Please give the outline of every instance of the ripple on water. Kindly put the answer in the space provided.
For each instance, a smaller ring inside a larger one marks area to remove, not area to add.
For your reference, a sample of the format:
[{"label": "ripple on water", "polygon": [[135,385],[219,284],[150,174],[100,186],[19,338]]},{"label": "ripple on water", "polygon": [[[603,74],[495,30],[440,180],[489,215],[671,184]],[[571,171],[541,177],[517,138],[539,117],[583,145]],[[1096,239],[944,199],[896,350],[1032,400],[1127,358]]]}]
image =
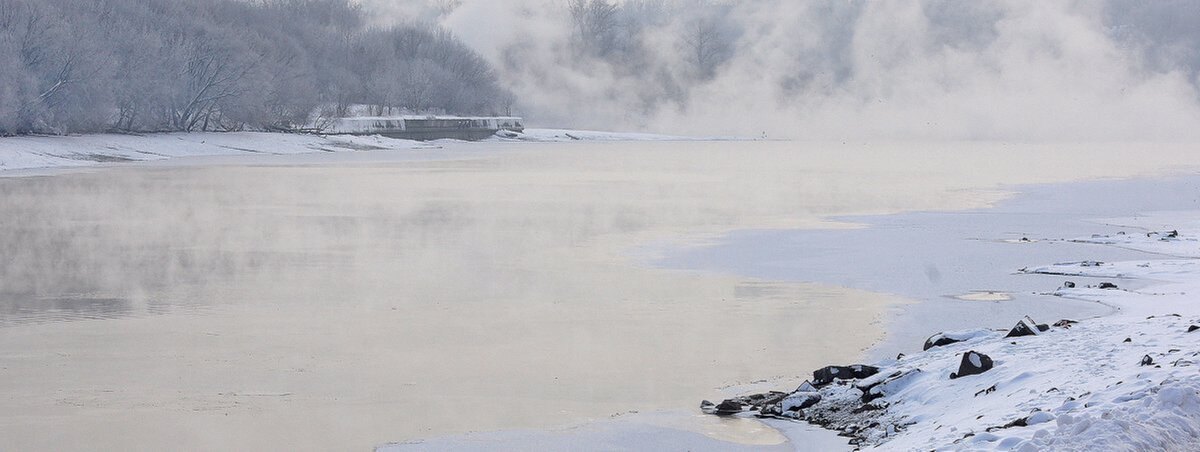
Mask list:
[{"label": "ripple on water", "polygon": [[87,320],[110,319],[132,316],[135,312],[135,307],[131,300],[120,298],[80,296],[50,297],[9,297],[0,300],[0,326],[6,326]]}]

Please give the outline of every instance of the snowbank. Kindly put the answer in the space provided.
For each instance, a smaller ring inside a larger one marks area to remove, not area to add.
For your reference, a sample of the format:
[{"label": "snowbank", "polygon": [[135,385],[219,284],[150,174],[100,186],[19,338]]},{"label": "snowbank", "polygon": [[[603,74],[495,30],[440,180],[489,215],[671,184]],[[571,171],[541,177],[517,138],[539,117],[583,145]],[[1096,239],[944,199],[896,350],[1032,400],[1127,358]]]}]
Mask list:
[{"label": "snowbank", "polygon": [[[106,134],[71,136],[29,136],[0,138],[0,172],[10,170],[82,167],[125,162],[151,161],[182,157],[252,155],[293,155],[326,152],[371,151],[403,151],[421,149],[438,149],[448,145],[471,144],[460,140],[441,140],[425,142],[388,138],[381,136],[285,134],[258,132],[235,132],[231,133],[172,133],[141,135]],[[656,141],[720,141],[734,138],[692,138],[650,134],[542,129],[529,129],[523,134],[511,133],[505,137],[498,136],[485,142]]]},{"label": "snowbank", "polygon": [[[922,352],[877,363],[879,373],[867,378],[838,381],[817,389],[821,401],[803,410],[787,412],[758,406],[738,416],[769,414],[769,424],[785,430],[799,425],[787,417],[806,420],[840,432],[862,446],[881,445],[890,450],[1200,450],[1200,298],[1200,239],[1181,230],[1148,231],[1135,228],[1110,234],[1064,240],[1145,251],[1152,259],[1128,262],[1077,262],[1028,267],[1022,272],[1063,276],[1063,287],[1047,289],[1054,295],[1103,303],[1118,308],[1114,315],[1071,323],[1039,318],[1056,325],[1010,338],[1008,330],[943,333],[930,339],[945,337],[961,341],[928,348]],[[992,358],[995,366],[980,374],[950,378],[969,362],[978,367],[981,361],[970,350]],[[1134,280],[1150,286],[1134,291],[1121,287]],[[1179,218],[1200,218],[1189,212]],[[1182,219],[1185,226],[1200,226]]]},{"label": "snowbank", "polygon": [[7,170],[93,166],[108,163],[161,160],[182,157],[244,155],[253,154],[290,155],[323,152],[430,149],[436,147],[425,143],[374,136],[326,136],[273,133],[240,132],[236,133],[177,133],[142,135],[120,135],[114,134],[67,136],[31,136],[0,138],[0,171]]},{"label": "snowbank", "polygon": [[498,136],[495,140],[508,141],[555,142],[588,141],[744,141],[746,138],[730,137],[689,137],[639,133],[629,133],[560,129],[525,129],[524,133],[508,132],[502,132],[504,136]]}]

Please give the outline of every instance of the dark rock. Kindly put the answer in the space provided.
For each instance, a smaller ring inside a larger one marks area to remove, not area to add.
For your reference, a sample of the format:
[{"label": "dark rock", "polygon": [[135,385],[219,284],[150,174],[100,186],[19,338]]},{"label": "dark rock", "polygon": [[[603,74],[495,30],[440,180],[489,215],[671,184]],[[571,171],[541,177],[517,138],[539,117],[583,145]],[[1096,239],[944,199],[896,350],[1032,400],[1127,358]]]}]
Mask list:
[{"label": "dark rock", "polygon": [[992,432],[998,430],[1006,429],[1016,427],[1028,427],[1028,417],[1024,418],[1021,418],[1008,423],[1002,426],[987,427],[986,432]]},{"label": "dark rock", "polygon": [[1044,324],[1037,324],[1036,326],[1039,332],[1045,332],[1049,330],[1051,326]]},{"label": "dark rock", "polygon": [[1140,366],[1144,366],[1153,365],[1154,363],[1153,359],[1148,355],[1146,355],[1141,359],[1140,364]]},{"label": "dark rock", "polygon": [[1125,343],[1131,343],[1132,341],[1132,339],[1128,337],[1122,342]]},{"label": "dark rock", "polygon": [[870,411],[877,411],[882,410],[887,408],[887,404],[879,405],[867,403],[855,409],[850,413],[855,414],[859,414]]},{"label": "dark rock", "polygon": [[950,378],[955,379],[972,375],[981,374],[993,368],[993,361],[989,356],[973,351],[969,351],[963,355],[958,372],[951,374]]},{"label": "dark rock", "polygon": [[896,358],[896,360],[900,360],[904,358],[906,355],[903,353],[899,353]]},{"label": "dark rock", "polygon": [[732,400],[726,400],[715,406],[715,410],[714,414],[719,415],[731,415],[740,413],[744,410],[744,406],[742,403]]},{"label": "dark rock", "polygon": [[814,379],[811,384],[817,387],[823,386],[833,382],[836,378],[845,380],[866,378],[878,373],[878,368],[872,366],[860,365],[852,365],[850,366],[828,366],[817,370],[813,372]]},{"label": "dark rock", "polygon": [[1100,289],[1115,290],[1120,288],[1116,285],[1112,283],[1108,282],[1103,282],[1099,284],[1098,288]]},{"label": "dark rock", "polygon": [[781,401],[781,408],[784,413],[802,410],[810,407],[820,402],[822,397],[818,392],[797,392],[789,395]]},{"label": "dark rock", "polygon": [[809,381],[805,381],[793,392],[818,392],[817,388],[812,385]]},{"label": "dark rock", "polygon": [[870,403],[877,399],[891,395],[895,393],[907,385],[909,378],[922,372],[921,369],[910,369],[905,371],[898,371],[891,374],[884,378],[876,378],[867,380],[855,386],[858,389],[863,393],[861,400],[864,403]]},{"label": "dark rock", "polygon": [[997,389],[996,385],[994,383],[993,385],[985,389],[976,392],[974,396],[977,397],[981,395],[985,395],[990,394],[996,391]]},{"label": "dark rock", "polygon": [[1166,237],[1171,238],[1178,238],[1179,234],[1180,233],[1176,230],[1171,230],[1166,236]]},{"label": "dark rock", "polygon": [[772,391],[767,393],[754,394],[746,396],[737,397],[729,400],[739,403],[743,405],[748,405],[754,408],[758,408],[767,405],[777,403],[788,394],[777,391]]},{"label": "dark rock", "polygon": [[1027,317],[1020,320],[1009,332],[1005,337],[1007,338],[1029,336],[1037,335],[1038,333],[1042,331],[1037,324]]},{"label": "dark rock", "polygon": [[1077,284],[1071,281],[1066,281],[1063,287],[1066,288],[1075,288]]},{"label": "dark rock", "polygon": [[758,416],[763,417],[778,416],[783,414],[781,401],[789,395],[786,393],[772,391],[764,400],[762,404],[754,406],[753,408],[759,411]]},{"label": "dark rock", "polygon": [[1063,319],[1053,324],[1054,327],[1059,328],[1069,328],[1073,325],[1079,323],[1076,321],[1065,319]]},{"label": "dark rock", "polygon": [[1189,333],[1199,330],[1200,330],[1200,326],[1194,325],[1190,325],[1187,331]]},{"label": "dark rock", "polygon": [[956,339],[946,336],[945,333],[938,333],[928,337],[924,344],[923,350],[928,350],[932,348],[948,345],[959,342],[961,342],[961,340]]},{"label": "dark rock", "polygon": [[870,377],[878,373],[879,369],[876,367],[864,365],[854,365],[850,366],[854,373],[854,379],[861,379]]},{"label": "dark rock", "polygon": [[709,414],[715,414],[716,410],[716,405],[712,402],[704,399],[701,403],[700,408],[704,413]]}]

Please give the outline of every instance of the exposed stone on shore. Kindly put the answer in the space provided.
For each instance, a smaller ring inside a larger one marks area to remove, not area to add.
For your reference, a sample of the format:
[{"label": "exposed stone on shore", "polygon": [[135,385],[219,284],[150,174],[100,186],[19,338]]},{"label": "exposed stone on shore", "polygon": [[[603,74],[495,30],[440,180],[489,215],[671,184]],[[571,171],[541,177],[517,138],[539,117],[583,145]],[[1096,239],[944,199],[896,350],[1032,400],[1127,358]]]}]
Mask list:
[{"label": "exposed stone on shore", "polygon": [[981,374],[993,368],[994,364],[992,359],[987,355],[973,351],[969,351],[963,355],[958,371],[950,374],[950,379],[954,379],[968,376]]},{"label": "exposed stone on shore", "polygon": [[[794,391],[786,393],[776,391],[748,395],[725,400],[718,405],[705,400],[700,407],[706,413],[720,415],[743,415],[801,421],[835,431],[849,439],[850,445],[867,446],[882,444],[891,436],[906,429],[913,421],[889,415],[888,406],[901,401],[889,399],[904,389],[918,376],[924,373],[923,369],[903,366],[898,361],[894,366],[882,368],[867,365],[827,366],[813,371],[813,379],[802,384]],[[975,351],[966,351],[963,355],[957,371],[943,378],[949,380],[985,373],[996,365],[991,357]],[[926,340],[924,350],[967,341],[985,335],[999,337],[999,332],[984,330],[973,330],[955,333],[938,333]],[[1022,335],[1035,335],[1049,330],[1050,326],[1037,324],[1031,319],[1026,317],[1019,320],[1014,330],[1021,327]],[[1079,322],[1061,319],[1054,327],[1067,328]],[[994,385],[975,393],[976,397],[988,395],[997,389]],[[1009,424],[1014,426],[1023,422],[1028,423],[1030,418],[1021,418]]]},{"label": "exposed stone on shore", "polygon": [[1042,332],[1049,330],[1049,326],[1044,324],[1038,324],[1028,316],[1027,316],[1018,321],[1018,322],[1009,332],[1005,337],[1008,338],[1028,336],[1036,335]]}]

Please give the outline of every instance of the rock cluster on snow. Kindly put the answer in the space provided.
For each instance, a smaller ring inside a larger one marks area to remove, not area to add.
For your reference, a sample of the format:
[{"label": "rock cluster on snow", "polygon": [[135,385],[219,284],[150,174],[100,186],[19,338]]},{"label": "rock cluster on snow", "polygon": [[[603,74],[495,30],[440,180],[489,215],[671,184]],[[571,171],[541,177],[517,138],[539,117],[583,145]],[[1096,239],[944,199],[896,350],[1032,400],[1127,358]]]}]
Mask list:
[{"label": "rock cluster on snow", "polygon": [[[811,380],[805,382],[792,392],[775,391],[748,395],[725,400],[717,404],[707,401],[702,401],[701,408],[706,413],[725,416],[742,415],[803,421],[836,431],[849,438],[851,444],[862,446],[879,444],[911,425],[913,421],[890,415],[888,409],[890,405],[901,401],[889,399],[919,377],[928,373],[926,369],[904,365],[902,355],[894,365],[882,368],[868,365],[828,366],[813,371]],[[963,353],[956,371],[941,377],[950,380],[986,373],[996,365],[991,356],[972,350]],[[924,342],[924,351],[986,337],[999,337],[996,331],[981,329],[934,334]],[[1027,334],[1010,335],[1004,337],[1017,337],[1042,333],[1051,330],[1049,325],[1038,324],[1027,316],[1018,321],[1014,331],[1023,327]],[[1076,321],[1062,320],[1054,324],[1058,328],[1068,328]],[[996,390],[994,384],[990,389],[981,390],[976,396],[988,394]]]},{"label": "rock cluster on snow", "polygon": [[[1200,450],[1200,337],[1200,272],[1200,238],[1172,231],[1167,233],[1100,235],[1071,242],[1129,247],[1174,259],[1125,262],[1083,261],[1021,269],[1024,273],[1092,278],[1093,284],[1069,282],[1048,295],[1105,303],[1115,308],[1115,315],[1080,321],[1063,319],[1048,326],[1023,317],[1010,329],[941,332],[926,339],[919,353],[905,354],[868,366],[831,366],[814,371],[812,380],[789,392],[775,392],[739,397],[716,404],[704,402],[705,413],[768,418],[775,427],[787,428],[787,421],[808,422],[838,432],[860,448],[882,444],[897,450],[1007,450],[1030,451],[1065,448],[1075,450]],[[1119,289],[1104,278],[1126,281],[1141,280],[1158,284],[1154,289]]]}]

